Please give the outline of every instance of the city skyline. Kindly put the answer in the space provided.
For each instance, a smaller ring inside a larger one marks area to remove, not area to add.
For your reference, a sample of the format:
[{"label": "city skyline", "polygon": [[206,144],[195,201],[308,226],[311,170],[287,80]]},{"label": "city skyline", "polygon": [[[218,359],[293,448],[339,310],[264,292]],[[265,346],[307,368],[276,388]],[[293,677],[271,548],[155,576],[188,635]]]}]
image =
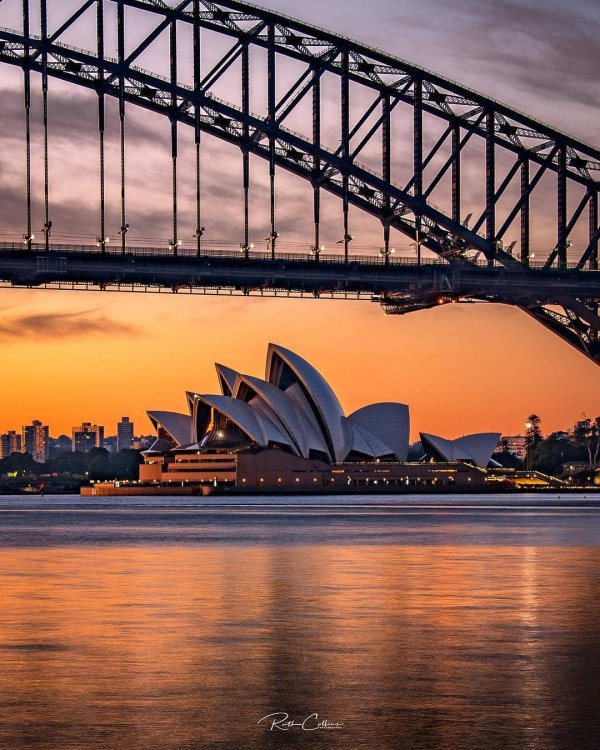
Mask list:
[{"label": "city skyline", "polygon": [[[57,442],[66,438],[72,445],[74,432],[83,429],[92,428],[91,433],[95,434],[96,428],[102,431],[102,446],[92,447],[106,447],[109,451],[132,447],[128,445],[120,446],[120,442],[135,442],[147,438],[151,442],[155,439],[156,427],[152,413],[145,415],[150,423],[150,429],[146,431],[142,429],[135,431],[135,424],[131,418],[126,416],[120,418],[112,432],[107,430],[105,425],[77,420],[80,424],[72,426],[63,432],[55,429],[45,420],[31,420],[29,424],[14,425],[7,429],[0,429],[0,439],[4,442],[0,452],[0,458],[14,452],[23,452],[23,431],[29,426],[38,424],[48,428],[48,440]],[[497,449],[506,448],[520,457],[524,455],[527,442],[527,433],[531,426],[530,417],[522,423],[520,432],[513,434],[501,433]],[[548,436],[555,434],[559,436],[566,436],[572,431],[584,425],[591,425],[597,417],[589,417],[582,413],[583,419],[576,419],[564,424],[557,430],[544,429],[544,420],[541,420],[542,434]],[[409,442],[411,446],[419,443],[421,430],[413,428],[410,433],[411,437]],[[455,440],[468,436],[464,433],[457,434]],[[416,431],[416,438],[411,436]],[[6,443],[7,450],[3,450]],[[108,446],[114,444],[114,448]],[[70,450],[76,450],[71,446]]]},{"label": "city skyline", "polygon": [[[80,419],[75,421],[79,422],[79,425],[73,425],[66,431],[55,430],[55,435],[49,435],[52,437],[68,436],[75,431],[79,431],[83,428],[99,428],[105,431],[106,425],[91,421],[86,422]],[[20,420],[18,424],[6,429],[1,429],[0,433],[4,434],[13,432],[24,429],[29,424],[26,424],[27,420]],[[119,420],[116,425],[114,433],[106,433],[105,437],[118,437],[119,427],[121,421]],[[45,424],[50,428],[49,420],[38,420],[34,419],[29,421],[32,423],[38,422],[41,424]],[[125,420],[130,427],[134,429],[134,422],[127,417],[120,418]]]},{"label": "city skyline", "polygon": [[30,424],[22,424],[6,430],[0,430],[0,459],[8,457],[13,453],[30,453],[35,460],[42,463],[54,453],[67,451],[87,453],[94,448],[104,448],[112,453],[133,448],[140,450],[148,443],[148,434],[135,434],[135,423],[124,415],[117,424],[113,434],[106,432],[104,425],[82,421],[77,425],[72,426],[68,431],[52,434],[50,425],[42,420],[32,420]]},{"label": "city skyline", "polygon": [[[362,302],[259,300],[124,295],[8,290],[0,292],[0,344],[10,365],[0,377],[3,394],[0,428],[3,432],[40,414],[67,435],[94,391],[98,423],[114,423],[127,411],[136,423],[150,425],[143,412],[145,404],[165,404],[177,412],[185,406],[174,394],[184,390],[211,391],[215,381],[205,361],[241,362],[245,373],[261,375],[261,364],[255,352],[274,338],[311,359],[333,384],[348,412],[371,400],[408,400],[413,406],[415,439],[419,424],[443,435],[495,430],[510,435],[519,432],[528,413],[540,413],[548,432],[570,423],[581,411],[593,416],[600,409],[598,367],[517,310],[501,306],[450,305],[400,318],[386,318],[377,306]],[[502,2],[502,17],[490,18],[490,7],[467,0],[451,3],[452,22],[467,24],[471,54],[462,59],[459,51],[465,35],[447,35],[448,18],[443,8],[432,15],[430,1],[406,15],[408,4],[376,0],[369,17],[358,22],[361,4],[335,1],[322,8],[312,0],[299,7],[286,0],[273,0],[262,5],[311,21],[318,8],[318,22],[480,89],[591,143],[600,142],[596,113],[597,81],[588,73],[598,52],[589,30],[598,11],[591,2],[578,2],[567,8],[553,2],[541,9],[534,4]],[[131,231],[168,236],[170,226],[158,204],[156,190],[147,190],[149,172],[141,161],[153,161],[157,144],[167,141],[167,130],[147,113],[131,113],[139,148],[129,167],[141,170],[134,183],[138,214]],[[214,177],[237,170],[239,156],[219,144],[204,160],[207,187],[204,208],[208,236],[238,238],[239,227],[221,207],[222,198]],[[51,164],[51,184],[61,200],[54,218],[71,220],[92,177],[78,172],[79,158],[73,159],[75,133],[54,109],[49,122],[65,126],[59,143],[66,170],[59,184],[56,163]],[[65,98],[65,113],[76,114],[78,147],[87,154],[96,149],[94,96],[73,92]],[[2,228],[20,229],[24,208],[20,189],[0,178]],[[22,172],[24,153],[20,140],[8,129],[1,137],[0,166],[4,175]],[[292,200],[292,208],[281,206],[282,241],[307,240],[294,223],[307,224]],[[372,222],[353,217],[356,244],[380,244],[380,233]],[[9,123],[22,121],[21,100],[5,95],[0,104]],[[340,217],[332,208],[323,228],[329,248],[340,234]],[[190,223],[189,173],[182,174],[182,224]],[[569,28],[578,44],[552,44],[553,32]],[[5,94],[16,90],[20,74],[8,69],[2,87]],[[7,26],[19,6],[7,0],[0,11]],[[532,28],[545,30],[531,46],[522,44]],[[95,213],[90,213],[90,227],[77,226],[77,231],[95,234]],[[167,168],[156,155],[154,178]],[[254,236],[264,238],[260,216],[254,225]],[[402,16],[402,37],[398,38],[398,23],[381,21]],[[257,169],[258,188],[264,188],[264,170]],[[518,26],[519,59],[512,34]]]}]

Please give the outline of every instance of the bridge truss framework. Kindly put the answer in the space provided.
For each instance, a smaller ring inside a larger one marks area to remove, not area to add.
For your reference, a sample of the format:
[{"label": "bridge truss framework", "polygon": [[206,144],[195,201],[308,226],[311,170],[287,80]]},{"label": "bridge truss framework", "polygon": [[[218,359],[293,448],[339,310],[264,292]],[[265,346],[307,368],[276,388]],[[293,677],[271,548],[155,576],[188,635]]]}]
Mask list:
[{"label": "bridge truss framework", "polygon": [[[196,256],[209,257],[202,239],[201,135],[206,132],[241,149],[244,204],[243,257],[231,261],[232,281],[242,262],[272,264],[273,276],[282,261],[277,252],[276,175],[281,168],[306,180],[313,192],[313,263],[320,262],[321,195],[324,190],[340,197],[343,217],[342,262],[333,265],[340,288],[347,288],[355,274],[369,275],[368,263],[362,265],[351,255],[350,205],[379,219],[383,234],[381,262],[392,267],[384,279],[391,280],[400,270],[391,255],[390,230],[397,229],[416,243],[419,267],[401,289],[392,283],[373,294],[387,312],[400,314],[446,300],[477,299],[515,304],[595,360],[600,362],[600,285],[598,272],[600,155],[598,150],[487,97],[392,56],[312,26],[236,0],[185,0],[169,5],[161,0],[78,0],[78,8],[56,27],[49,28],[47,0],[39,0],[40,33],[31,33],[31,0],[23,0],[23,30],[0,29],[0,61],[22,68],[26,137],[26,217],[25,248],[42,257],[52,249],[48,123],[49,77],[57,78],[97,92],[100,173],[98,249],[110,267],[106,236],[106,198],[104,145],[106,96],[115,97],[119,103],[121,253],[128,254],[126,186],[126,104],[132,104],[163,115],[170,121],[172,172],[172,257],[181,257],[178,223],[178,125],[192,126],[196,152]],[[32,72],[40,75],[42,87],[44,147],[44,246],[36,249],[32,230],[31,153],[30,123]],[[260,260],[251,250],[249,232],[250,155],[265,159],[269,168],[270,222],[269,257]],[[482,209],[467,221],[462,217],[465,186],[461,168],[469,143],[482,142]],[[541,265],[531,263],[532,202],[540,197],[552,204],[548,213],[555,225],[556,243]],[[408,146],[393,135],[393,113],[402,104],[412,112],[412,176],[401,185],[394,180],[397,151]],[[324,137],[322,80],[333,75],[339,85],[339,147],[329,148]],[[445,278],[466,278],[469,273],[482,276],[475,287],[449,283],[445,289],[435,288],[420,253],[423,248],[437,254],[449,270]],[[165,78],[136,66],[138,59],[162,34],[169,37],[169,76]],[[266,105],[262,113],[251,112],[252,54],[259,49],[266,57]],[[91,14],[94,18],[97,44],[93,52],[74,48],[62,41],[74,24]],[[133,9],[155,18],[154,29],[131,51],[126,46],[126,13]],[[178,74],[178,35],[184,27],[193,38],[193,84],[185,85]],[[211,33],[231,41],[225,56],[206,70],[202,64],[202,44]],[[287,129],[286,121],[308,99],[313,121],[309,136]],[[239,70],[239,105],[221,99],[213,92],[233,69]],[[277,75],[288,59],[303,68],[293,84],[278,92]],[[359,159],[375,147],[379,154],[379,170],[371,171]],[[425,118],[441,126],[441,134],[428,146]],[[105,55],[107,35],[117,39],[117,57]],[[443,209],[432,203],[447,183],[450,187]],[[369,106],[353,104],[356,92],[369,93]],[[506,234],[518,227],[519,241],[505,247]],[[259,271],[256,289],[267,289]],[[7,247],[0,254],[7,262],[12,253]],[[39,271],[38,283],[53,283]],[[523,287],[516,283],[525,276],[532,280]],[[14,284],[15,279],[0,271],[2,278]],[[579,248],[568,253],[576,236]],[[554,181],[549,195],[548,178]]]}]

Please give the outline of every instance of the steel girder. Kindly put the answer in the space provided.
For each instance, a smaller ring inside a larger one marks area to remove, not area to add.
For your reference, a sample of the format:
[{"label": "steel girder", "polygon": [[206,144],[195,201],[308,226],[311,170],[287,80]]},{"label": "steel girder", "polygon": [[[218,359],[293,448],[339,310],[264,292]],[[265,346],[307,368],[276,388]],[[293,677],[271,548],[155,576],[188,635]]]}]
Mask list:
[{"label": "steel girder", "polygon": [[[206,250],[201,257],[186,248],[176,258],[164,247],[131,248],[123,255],[116,246],[104,252],[94,245],[54,245],[47,253],[43,244],[33,244],[30,252],[24,252],[19,243],[0,243],[0,281],[34,287],[41,284],[62,282],[93,285],[102,281],[105,285],[134,284],[170,288],[218,288],[263,293],[270,291],[305,292],[317,296],[340,292],[374,296],[386,301],[391,293],[410,299],[419,295],[435,303],[461,299],[494,301],[505,300],[518,304],[525,298],[535,295],[543,302],[575,294],[582,290],[591,295],[595,294],[597,282],[590,273],[582,277],[577,271],[552,269],[532,273],[529,269],[510,271],[498,265],[492,268],[479,264],[450,265],[439,261],[386,263],[377,256],[353,256],[348,264],[341,253],[318,262],[308,253],[277,253],[273,260],[270,252],[261,252],[248,259],[235,250]],[[507,292],[507,277],[511,286]]]},{"label": "steel girder", "polygon": [[[237,1],[184,0],[171,6],[159,0],[86,0],[57,30],[47,30],[46,0],[41,1],[42,21],[40,36],[29,33],[28,0],[24,0],[24,32],[0,30],[0,61],[23,67],[28,88],[31,70],[41,73],[46,98],[48,75],[97,91],[99,99],[99,129],[103,165],[104,96],[118,97],[122,113],[126,101],[167,116],[172,122],[173,191],[173,251],[177,253],[177,122],[194,126],[198,149],[202,130],[240,147],[246,163],[250,152],[269,161],[271,185],[271,251],[275,254],[275,165],[310,181],[315,193],[315,250],[319,251],[319,191],[323,188],[342,198],[344,209],[344,248],[347,259],[349,238],[348,211],[349,203],[381,219],[387,252],[390,227],[394,227],[452,263],[468,264],[473,252],[482,253],[490,263],[518,271],[529,265],[529,201],[545,173],[556,174],[557,242],[545,266],[566,269],[569,235],[587,207],[589,218],[589,242],[575,264],[582,273],[597,269],[599,232],[597,210],[600,173],[600,151],[508,107],[435,74],[371,48],[264,9]],[[532,296],[518,305],[555,331],[566,331],[568,340],[593,357],[598,357],[598,296],[551,300],[564,309],[564,315],[557,314]],[[485,208],[470,230],[461,217],[461,153],[474,135],[485,142]],[[413,156],[415,174],[404,187],[392,183],[390,165],[390,114],[399,102],[411,105],[414,112]],[[326,150],[320,142],[320,80],[325,72],[339,76],[341,93],[340,126],[342,137],[337,151]],[[249,112],[248,50],[255,47],[267,50],[269,83],[267,111],[261,115]],[[170,77],[166,79],[134,66],[136,60],[163,31],[170,34]],[[131,7],[155,15],[156,27],[128,56],[124,52],[124,7]],[[98,45],[95,52],[75,49],[61,42],[61,36],[95,5]],[[177,23],[191,24],[194,37],[194,86],[184,86],[177,79]],[[234,40],[231,49],[207,74],[200,76],[199,51],[201,31],[222,33]],[[211,95],[211,89],[240,57],[242,61],[242,108]],[[305,63],[306,70],[277,102],[275,96],[275,53]],[[313,140],[285,128],[284,120],[311,91],[313,102]],[[104,4],[117,3],[118,59],[104,56]],[[376,98],[351,127],[349,104],[350,83],[372,91]],[[372,173],[355,159],[377,135],[381,135],[382,173]],[[423,114],[432,115],[448,124],[443,134],[426,155],[423,146]],[[499,201],[517,175],[520,179],[520,196],[500,226],[496,216]],[[451,174],[451,212],[435,207],[428,198],[449,170]],[[520,259],[502,249],[502,238],[517,216],[521,223]],[[516,160],[499,186],[496,180],[496,156],[500,149]],[[575,184],[586,191],[573,215],[567,216],[567,186]],[[452,153],[427,182],[424,174],[449,139]],[[388,311],[405,312],[404,305],[391,298],[383,301]],[[46,143],[46,239],[48,244],[51,224],[48,216]],[[101,234],[103,239],[104,188],[101,176]],[[125,243],[124,190],[122,186],[122,236]],[[198,190],[198,249],[201,234]],[[411,310],[420,307],[417,295]],[[368,119],[380,109],[376,122]]]}]

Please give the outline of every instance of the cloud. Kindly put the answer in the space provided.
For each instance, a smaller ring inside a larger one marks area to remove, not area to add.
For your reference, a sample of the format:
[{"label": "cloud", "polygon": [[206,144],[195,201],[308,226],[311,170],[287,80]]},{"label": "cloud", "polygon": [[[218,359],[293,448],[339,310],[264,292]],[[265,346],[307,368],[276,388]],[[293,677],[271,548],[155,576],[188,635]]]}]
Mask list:
[{"label": "cloud", "polygon": [[[469,51],[488,64],[498,65],[512,82],[533,91],[542,97],[549,96],[587,105],[597,104],[600,96],[597,73],[600,62],[600,49],[597,42],[596,28],[600,15],[593,5],[582,2],[575,6],[553,3],[514,2],[516,0],[499,0],[493,4],[464,0],[461,4],[465,15],[471,19],[469,33]],[[490,42],[495,52],[490,53]]]},{"label": "cloud", "polygon": [[22,340],[46,340],[72,338],[88,336],[125,336],[140,335],[140,331],[137,327],[110,319],[104,316],[94,316],[95,310],[88,310],[71,313],[45,313],[16,316],[0,322],[0,340],[4,343],[15,343]]}]

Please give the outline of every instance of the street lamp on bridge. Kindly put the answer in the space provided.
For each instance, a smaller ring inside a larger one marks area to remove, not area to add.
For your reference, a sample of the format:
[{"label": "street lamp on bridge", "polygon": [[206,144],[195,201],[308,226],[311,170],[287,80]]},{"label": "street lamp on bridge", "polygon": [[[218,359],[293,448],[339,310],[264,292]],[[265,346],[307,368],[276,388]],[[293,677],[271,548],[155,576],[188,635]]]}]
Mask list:
[{"label": "street lamp on bridge", "polygon": [[196,230],[194,236],[194,237],[197,241],[197,255],[199,256],[201,253],[201,238],[205,232],[205,227],[201,226],[199,226]]},{"label": "street lamp on bridge", "polygon": [[384,262],[387,266],[390,262],[390,256],[396,253],[395,248],[384,247],[379,250],[380,256],[384,258]]},{"label": "street lamp on bridge", "polygon": [[121,226],[119,233],[121,234],[121,249],[123,254],[125,254],[126,246],[126,235],[130,228],[128,223],[126,223]]},{"label": "street lamp on bridge", "polygon": [[348,261],[349,243],[355,238],[351,233],[345,233],[342,239],[335,244],[343,244],[344,248],[344,254],[346,262]]},{"label": "street lamp on bridge", "polygon": [[265,239],[267,252],[270,252],[273,260],[275,256],[275,245],[276,241],[280,234],[274,229]]},{"label": "street lamp on bridge", "polygon": [[100,249],[101,247],[101,252],[105,252],[106,251],[106,247],[109,243],[111,238],[107,237],[98,236],[97,238],[96,236],[96,244]]},{"label": "street lamp on bridge", "polygon": [[170,240],[169,241],[169,250],[173,252],[175,256],[178,252],[178,248],[182,246],[182,241],[180,240],[176,240],[172,239]]},{"label": "street lamp on bridge", "polygon": [[43,224],[42,232],[45,238],[45,244],[46,250],[49,250],[50,234],[51,234],[52,224],[52,220],[48,220]]},{"label": "street lamp on bridge", "polygon": [[324,245],[315,246],[317,245],[311,245],[310,249],[311,255],[315,256],[315,261],[319,263],[320,255],[325,249]]},{"label": "street lamp on bridge", "polygon": [[254,247],[254,243],[250,243],[248,244],[244,243],[240,243],[240,252],[243,253],[244,258],[248,259],[249,257],[250,249],[251,251]]},{"label": "street lamp on bridge", "polygon": [[23,234],[23,242],[30,251],[31,247],[32,243],[35,238],[35,234],[29,233],[31,234]]}]

